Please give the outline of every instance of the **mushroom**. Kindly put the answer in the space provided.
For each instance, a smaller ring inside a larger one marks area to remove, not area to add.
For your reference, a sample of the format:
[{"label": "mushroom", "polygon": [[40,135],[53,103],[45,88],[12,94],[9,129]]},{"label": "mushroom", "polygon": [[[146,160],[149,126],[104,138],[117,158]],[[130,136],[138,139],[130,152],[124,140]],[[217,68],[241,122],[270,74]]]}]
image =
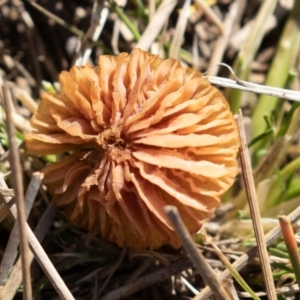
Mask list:
[{"label": "mushroom", "polygon": [[37,111],[31,119],[31,124],[34,131],[26,136],[26,145],[28,153],[40,156],[60,153],[61,160],[46,166],[43,170],[45,176],[44,181],[56,204],[63,208],[69,219],[90,231],[99,233],[101,237],[121,247],[144,248],[156,249],[163,245],[169,244],[176,248],[180,247],[181,243],[163,210],[164,205],[173,205],[177,207],[182,218],[190,233],[196,233],[213,214],[215,209],[220,205],[220,197],[233,183],[238,171],[236,156],[239,146],[239,139],[235,122],[227,102],[219,90],[212,86],[204,76],[196,70],[182,67],[178,61],[173,59],[163,60],[156,56],[136,48],[131,54],[123,53],[116,57],[107,55],[99,56],[99,66],[73,67],[69,72],[63,71],[59,78],[61,89],[59,94],[47,93],[43,94]]}]

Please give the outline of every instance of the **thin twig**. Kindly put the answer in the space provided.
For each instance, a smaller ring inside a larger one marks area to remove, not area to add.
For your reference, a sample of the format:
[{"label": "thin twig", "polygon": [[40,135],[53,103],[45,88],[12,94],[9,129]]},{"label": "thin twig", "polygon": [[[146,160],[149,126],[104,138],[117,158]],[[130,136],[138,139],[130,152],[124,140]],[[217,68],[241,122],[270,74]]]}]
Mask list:
[{"label": "thin twig", "polygon": [[[34,234],[28,224],[25,224],[26,234],[31,247],[32,252],[33,252],[36,259],[47,276],[49,280],[58,293],[61,298],[66,300],[70,300],[74,299],[74,298],[55,268]],[[17,215],[16,206],[14,202],[8,197],[3,197],[0,193],[0,199],[2,199],[6,206],[9,210],[13,220],[17,220]],[[0,185],[5,188],[7,186],[3,178],[0,173]]]},{"label": "thin twig", "polygon": [[[0,291],[2,286],[4,286],[9,273],[14,262],[17,256],[17,250],[19,243],[18,221],[16,221],[11,231],[9,239],[4,253],[1,261],[0,270]],[[27,219],[32,207],[35,198],[40,186],[44,174],[37,172],[39,173],[34,173],[26,192],[25,198],[26,212],[25,210],[26,215],[26,219]]]},{"label": "thin twig", "polygon": [[84,32],[80,30],[76,27],[72,25],[67,24],[64,20],[58,17],[41,6],[35,2],[31,0],[27,0],[28,3],[30,4],[39,11],[50,19],[54,20],[56,23],[67,29],[71,32],[77,36],[82,37],[84,36]]},{"label": "thin twig", "polygon": [[[255,245],[233,263],[232,266],[238,271],[242,269],[245,266],[252,260],[254,259],[257,254],[258,249],[259,248]],[[281,229],[279,225],[278,225],[268,232],[265,237],[266,241],[266,245],[269,246],[273,243],[280,237],[281,233]],[[212,292],[209,287],[207,287],[202,290],[200,294],[193,298],[192,300],[205,300],[211,296]],[[300,216],[300,206],[299,206],[291,213],[290,213],[288,217],[293,224]],[[227,268],[226,270],[222,272],[219,276],[219,277],[222,281],[231,276],[230,272]]]},{"label": "thin twig", "polygon": [[30,252],[29,246],[25,230],[26,221],[25,208],[23,189],[23,185],[22,172],[20,158],[19,154],[18,147],[15,140],[15,129],[12,118],[12,102],[11,96],[8,85],[5,82],[2,87],[3,91],[3,97],[5,109],[7,124],[7,128],[9,141],[10,155],[10,164],[12,172],[13,185],[15,193],[15,197],[17,205],[17,215],[19,231],[20,243],[20,252],[22,260],[23,291],[23,298],[26,300],[32,300],[31,280],[30,267],[30,262],[28,259]]},{"label": "thin twig", "polygon": [[249,207],[255,235],[256,238],[261,265],[263,275],[267,294],[268,294],[268,298],[272,300],[277,298],[275,288],[274,282],[267,249],[266,244],[263,227],[260,214],[259,207],[252,170],[250,157],[249,152],[247,145],[246,135],[243,123],[243,118],[241,110],[239,110],[236,119],[237,124],[239,132],[241,144],[240,153],[240,159],[242,171]]},{"label": "thin twig", "polygon": [[185,250],[188,254],[191,260],[205,282],[213,291],[216,298],[221,300],[226,299],[230,300],[229,296],[226,292],[223,286],[221,281],[219,280],[211,267],[207,262],[205,258],[202,254],[197,248],[196,244],[192,239],[190,234],[186,228],[180,216],[176,207],[172,206],[165,206],[164,210],[166,214],[171,222],[176,232],[182,243]]}]

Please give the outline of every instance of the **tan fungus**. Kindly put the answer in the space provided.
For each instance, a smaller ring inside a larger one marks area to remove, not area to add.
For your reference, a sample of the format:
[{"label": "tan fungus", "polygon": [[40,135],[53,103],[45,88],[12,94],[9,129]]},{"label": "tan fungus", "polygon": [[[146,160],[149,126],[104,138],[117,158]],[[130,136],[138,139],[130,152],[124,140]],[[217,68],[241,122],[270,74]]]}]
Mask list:
[{"label": "tan fungus", "polygon": [[26,146],[30,154],[42,155],[63,153],[61,161],[50,164],[43,169],[45,176],[44,181],[58,206],[62,206],[70,220],[91,231],[100,233],[101,237],[122,247],[145,248],[153,249],[169,243],[177,249],[181,244],[163,210],[164,205],[176,205],[189,231],[195,234],[211,216],[220,203],[220,197],[232,184],[237,173],[237,163],[236,159],[239,143],[236,125],[226,100],[218,90],[212,86],[202,74],[190,68],[183,68],[178,61],[172,59],[162,60],[158,57],[135,48],[132,54],[123,53],[116,57],[105,55],[100,56],[98,66],[73,67],[69,72],[63,71],[60,76],[61,92],[58,94],[44,93],[36,113],[30,121],[34,132],[26,135]]}]

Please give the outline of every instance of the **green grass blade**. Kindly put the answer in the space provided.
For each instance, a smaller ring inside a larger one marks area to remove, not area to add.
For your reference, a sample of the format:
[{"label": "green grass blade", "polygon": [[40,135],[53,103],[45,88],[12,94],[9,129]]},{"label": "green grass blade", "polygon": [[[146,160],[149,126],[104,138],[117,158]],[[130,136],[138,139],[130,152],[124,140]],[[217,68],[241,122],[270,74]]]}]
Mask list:
[{"label": "green grass blade", "polygon": [[[258,50],[262,40],[265,33],[265,24],[267,19],[272,15],[278,1],[270,0],[265,0],[261,6],[254,23],[251,33],[247,38],[241,48],[237,58],[234,65],[233,69],[237,77],[242,80],[247,80],[250,72],[250,67]],[[240,103],[243,92],[239,90],[227,89],[225,92],[226,97],[229,101],[232,110],[235,114],[240,108]]]},{"label": "green grass blade", "polygon": [[[294,6],[286,23],[274,58],[267,76],[265,84],[271,86],[280,87],[284,87],[287,82],[289,75],[289,73],[299,49],[300,27],[300,0],[296,0]],[[266,125],[263,116],[266,115],[270,116],[276,107],[278,100],[276,97],[265,95],[261,95],[255,108],[253,114],[253,135],[254,137],[259,135],[266,130]],[[256,151],[262,147],[260,143],[255,146],[253,151]]]}]

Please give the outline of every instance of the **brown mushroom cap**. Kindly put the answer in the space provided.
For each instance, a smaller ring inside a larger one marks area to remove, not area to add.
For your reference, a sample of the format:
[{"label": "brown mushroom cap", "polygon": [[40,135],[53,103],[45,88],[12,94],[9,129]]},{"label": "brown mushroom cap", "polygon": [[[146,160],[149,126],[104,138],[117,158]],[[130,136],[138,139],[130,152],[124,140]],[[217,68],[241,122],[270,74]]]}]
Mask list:
[{"label": "brown mushroom cap", "polygon": [[132,54],[123,53],[116,57],[105,55],[99,57],[99,66],[74,67],[68,72],[62,72],[60,76],[61,92],[58,94],[44,93],[36,113],[30,121],[35,132],[26,135],[26,146],[29,153],[39,155],[66,153],[64,160],[48,165],[43,171],[45,175],[44,182],[52,193],[56,204],[64,207],[66,213],[71,220],[93,232],[99,232],[101,237],[120,246],[155,249],[167,243],[178,248],[181,244],[163,210],[164,205],[173,205],[177,207],[186,226],[191,233],[197,232],[205,221],[211,217],[215,209],[220,203],[220,197],[232,184],[238,171],[236,158],[239,145],[238,133],[234,119],[226,100],[218,90],[212,86],[202,74],[190,68],[183,68],[178,61],[172,59],[162,60],[156,56],[135,48]]}]

